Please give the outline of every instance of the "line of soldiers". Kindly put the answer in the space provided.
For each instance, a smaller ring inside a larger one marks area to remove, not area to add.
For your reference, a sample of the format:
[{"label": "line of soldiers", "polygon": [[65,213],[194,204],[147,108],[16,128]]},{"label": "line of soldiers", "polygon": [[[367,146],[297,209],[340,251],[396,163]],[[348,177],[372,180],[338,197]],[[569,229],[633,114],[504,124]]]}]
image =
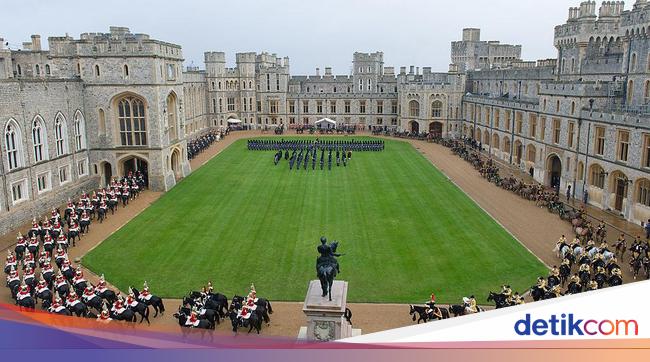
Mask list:
[{"label": "line of soldiers", "polygon": [[[278,166],[284,155],[284,159],[288,161],[289,169],[293,170],[295,164],[296,171],[301,169],[308,170],[311,161],[311,169],[316,170],[317,161],[319,158],[319,166],[322,171],[325,167],[325,148],[320,148],[320,157],[318,157],[318,148],[314,147],[311,148],[307,149],[293,150],[290,154],[288,150],[278,150],[274,156],[274,165]],[[340,149],[336,148],[335,153],[333,149],[329,149],[327,153],[327,169],[331,170],[334,161],[337,167],[342,166],[346,168],[352,157],[352,151]]]},{"label": "line of soldiers", "polygon": [[315,141],[306,139],[290,140],[268,138],[270,139],[255,139],[247,141],[248,150],[260,150],[264,151],[273,150],[271,151],[286,150],[292,151],[299,150],[317,149],[334,150],[339,149],[353,151],[380,151],[384,150],[384,140],[322,140],[317,138]]},{"label": "line of soldiers", "polygon": [[215,142],[219,141],[225,136],[224,132],[220,131],[212,131],[202,136],[187,143],[187,150],[188,160],[191,160],[206,149]]}]

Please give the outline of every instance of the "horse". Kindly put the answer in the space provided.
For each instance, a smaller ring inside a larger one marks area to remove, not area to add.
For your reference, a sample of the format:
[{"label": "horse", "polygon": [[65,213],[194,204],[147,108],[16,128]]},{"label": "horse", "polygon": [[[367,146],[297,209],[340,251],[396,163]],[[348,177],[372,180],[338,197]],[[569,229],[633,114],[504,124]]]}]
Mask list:
[{"label": "horse", "polygon": [[141,317],[140,323],[142,323],[144,319],[145,320],[147,321],[148,325],[150,325],[149,314],[150,312],[149,307],[147,304],[137,301],[136,302],[135,306],[128,305],[127,309],[130,309],[135,313],[139,314]]},{"label": "horse", "polygon": [[105,291],[101,293],[97,293],[100,297],[101,298],[107,301],[108,303],[113,304],[117,299],[117,295],[112,290],[106,289]]},{"label": "horse", "polygon": [[[212,309],[207,309],[203,308],[197,316],[199,319],[203,319],[208,321],[213,325],[212,329],[214,329],[217,324],[220,324],[220,319],[218,315],[217,311],[216,311]],[[191,314],[191,310],[189,308],[185,307],[181,307],[180,309],[184,314],[189,315]]]},{"label": "horse", "polygon": [[103,303],[104,303],[101,297],[95,294],[92,298],[86,300],[85,304],[89,307],[94,308],[96,311],[101,312],[103,308]]},{"label": "horse", "polygon": [[612,275],[607,281],[608,285],[614,287],[612,286],[617,286],[622,285],[623,281],[620,276],[616,275]]},{"label": "horse", "polygon": [[317,267],[318,277],[320,281],[322,290],[322,297],[328,296],[330,301],[332,301],[331,294],[331,289],[335,278],[337,274],[337,270],[335,265],[329,264],[324,264]]},{"label": "horse", "polygon": [[567,287],[567,293],[565,294],[577,294],[582,292],[582,287],[580,284],[573,282],[571,282]]},{"label": "horse", "polygon": [[541,288],[539,286],[535,285],[530,288],[531,297],[532,296],[534,301],[538,301],[544,299],[545,291]]},{"label": "horse", "polygon": [[19,300],[16,300],[16,305],[17,305],[22,308],[33,309],[35,309],[36,303],[34,298],[30,296],[28,296],[24,298]]},{"label": "horse", "polygon": [[429,314],[425,313],[428,308],[429,307],[413,305],[409,305],[409,315],[411,315],[414,322],[417,318],[417,323],[418,325],[421,321],[425,323],[430,319],[430,318]]},{"label": "horse", "polygon": [[[144,300],[143,302],[147,305],[153,307],[155,313],[153,317],[154,318],[156,318],[159,312],[164,315],[165,309],[162,298],[159,297],[152,294],[149,300]],[[133,292],[136,299],[140,300],[139,295],[140,297],[140,294],[138,290],[134,288],[130,288]]]},{"label": "horse", "polygon": [[643,259],[641,256],[637,256],[639,257],[634,258],[629,262],[633,276],[633,277],[635,281],[640,273],[642,267],[644,266]]},{"label": "horse", "polygon": [[79,317],[86,314],[88,309],[86,305],[81,302],[77,302],[74,306],[70,306],[66,303],[67,308],[70,312],[78,317]]},{"label": "horse", "polygon": [[[265,323],[270,324],[270,319],[269,314],[272,313],[272,309],[270,309],[270,302],[263,298],[258,298],[255,304],[257,307],[255,311],[260,314]],[[242,307],[244,302],[244,298],[240,296],[235,295],[232,300],[231,305],[231,310],[233,307],[238,310]]]},{"label": "horse", "polygon": [[[455,317],[462,316],[466,314],[467,314],[466,309],[466,307],[462,305],[454,304],[455,305],[450,305],[449,308],[448,312],[455,315],[453,316]],[[477,306],[477,313],[480,312],[484,311],[483,309]]]},{"label": "horse", "polygon": [[199,319],[196,325],[191,326],[186,324],[186,323],[189,318],[189,316],[181,311],[179,307],[179,312],[173,314],[173,317],[177,319],[180,327],[185,328],[195,328],[199,329],[210,330],[214,329],[213,325],[207,320],[203,319]]},{"label": "horse", "polygon": [[571,269],[570,265],[564,264],[564,263],[560,265],[559,270],[561,286],[563,287],[571,273]]},{"label": "horse", "polygon": [[624,256],[627,249],[627,246],[625,240],[621,241],[619,241],[615,243],[615,255],[620,255],[620,260],[623,261],[624,261]]},{"label": "horse", "polygon": [[39,299],[40,299],[44,302],[52,302],[53,295],[51,291],[48,289],[46,289],[41,292],[35,294],[35,301],[37,304],[38,300]]},{"label": "horse", "polygon": [[257,334],[260,334],[262,322],[262,317],[257,310],[253,311],[248,319],[239,318],[235,309],[231,307],[229,314],[234,333],[237,334],[239,326],[244,327],[249,327],[248,334],[255,328]]},{"label": "horse", "polygon": [[602,289],[607,281],[608,278],[607,277],[604,273],[599,273],[594,276],[594,282],[595,280],[598,286],[598,289]]},{"label": "horse", "polygon": [[110,311],[110,317],[115,320],[122,321],[133,322],[133,323],[137,322],[137,316],[136,316],[134,311],[128,308],[125,308],[123,312],[118,314],[114,311]]},{"label": "horse", "polygon": [[513,304],[509,303],[508,303],[506,295],[502,293],[495,293],[491,291],[490,290],[487,300],[488,302],[493,301],[495,302],[496,309],[498,309],[511,306]]}]

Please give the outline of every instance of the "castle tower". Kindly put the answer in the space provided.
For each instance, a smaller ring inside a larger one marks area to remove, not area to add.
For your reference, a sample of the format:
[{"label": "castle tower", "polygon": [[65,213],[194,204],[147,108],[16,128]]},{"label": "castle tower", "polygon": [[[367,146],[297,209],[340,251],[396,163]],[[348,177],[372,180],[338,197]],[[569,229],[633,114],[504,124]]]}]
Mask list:
[{"label": "castle tower", "polygon": [[354,93],[372,93],[376,92],[378,81],[383,72],[383,52],[365,53],[355,52],[353,56],[353,71]]}]

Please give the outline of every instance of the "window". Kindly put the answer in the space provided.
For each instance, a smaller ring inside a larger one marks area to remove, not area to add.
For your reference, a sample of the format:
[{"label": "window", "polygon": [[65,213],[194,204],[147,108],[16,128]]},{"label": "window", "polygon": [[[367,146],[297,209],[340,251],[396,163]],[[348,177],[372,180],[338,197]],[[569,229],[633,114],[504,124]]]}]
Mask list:
[{"label": "window", "polygon": [[296,117],[289,117],[289,124],[295,124],[296,119],[294,118]]},{"label": "window", "polygon": [[366,113],[366,101],[360,101],[359,104],[359,112],[363,114]]},{"label": "window", "polygon": [[568,146],[569,148],[573,148],[574,144],[575,129],[575,125],[574,122],[569,122],[568,125],[568,141],[567,139]]},{"label": "window", "polygon": [[106,134],[106,127],[105,114],[104,110],[100,108],[98,111],[98,136],[102,136]]},{"label": "window", "polygon": [[431,109],[432,107],[432,116],[433,118],[437,118],[441,117],[442,106],[442,102],[438,101],[434,101],[432,104]]},{"label": "window", "polygon": [[77,111],[75,115],[74,122],[74,135],[75,141],[76,151],[79,151],[85,148],[85,125],[83,115],[80,111]]},{"label": "window", "polygon": [[396,114],[398,113],[398,105],[397,101],[392,101],[391,106],[391,113]]},{"label": "window", "polygon": [[411,100],[409,103],[409,117],[419,117],[419,103],[415,100]]},{"label": "window", "polygon": [[8,165],[8,169],[12,170],[23,166],[22,159],[22,147],[20,131],[16,123],[12,118],[8,123],[5,129],[5,144],[7,156]]},{"label": "window", "polygon": [[641,179],[639,182],[638,186],[637,195],[637,202],[641,204],[646,206],[650,206],[650,181],[647,179]]},{"label": "window", "polygon": [[37,63],[35,66],[35,72],[37,76],[41,74],[40,69],[40,67]]},{"label": "window", "polygon": [[391,125],[393,126],[397,126],[397,118],[392,118],[391,121]]},{"label": "window", "polygon": [[227,111],[231,112],[234,111],[235,111],[235,98],[233,97],[228,97],[227,100]]},{"label": "window", "polygon": [[598,155],[604,155],[605,143],[605,127],[597,127],[599,126],[595,127],[595,133],[594,135],[595,139],[595,143],[594,145],[595,149],[595,153]]},{"label": "window", "polygon": [[336,101],[331,101],[330,104],[330,113],[334,114],[335,112],[336,114]]},{"label": "window", "polygon": [[505,127],[509,132],[511,125],[511,112],[510,110],[506,110],[505,113]]},{"label": "window", "polygon": [[141,99],[130,96],[122,98],[118,102],[118,117],[121,146],[142,146],[147,145],[147,140],[146,123],[144,102]]},{"label": "window", "polygon": [[45,74],[47,75],[51,75],[51,69],[49,64],[46,64],[45,67]]},{"label": "window", "polygon": [[537,126],[537,115],[533,114],[530,114],[529,117],[529,137],[532,138],[536,138]]},{"label": "window", "polygon": [[100,69],[99,65],[95,65],[95,76],[98,77],[100,76]]},{"label": "window", "polygon": [[579,162],[578,165],[578,174],[577,179],[581,181],[584,179],[584,166],[582,162]]},{"label": "window", "polygon": [[69,166],[64,166],[59,168],[59,178],[60,184],[64,184],[68,182],[69,180]]},{"label": "window", "polygon": [[644,90],[644,100],[647,104],[650,100],[650,80],[646,80]]},{"label": "window", "polygon": [[78,176],[80,177],[87,176],[88,174],[87,163],[87,159],[83,159],[83,160],[77,162],[77,168]]},{"label": "window", "polygon": [[604,188],[605,180],[605,173],[601,166],[600,166],[596,164],[591,166],[590,181],[590,185],[598,188],[602,189]]},{"label": "window", "polygon": [[169,133],[169,141],[178,139],[178,129],[177,104],[176,97],[175,93],[171,92],[168,96],[166,100],[167,125]]},{"label": "window", "polygon": [[635,72],[637,67],[637,54],[635,53],[633,53],[631,58],[630,71],[631,72]]},{"label": "window", "polygon": [[42,173],[37,175],[37,187],[38,193],[41,193],[47,191],[51,189],[50,174],[49,172],[45,172],[47,173]]},{"label": "window", "polygon": [[20,76],[22,75],[22,72],[21,67],[18,63],[17,66],[17,75]]},{"label": "window", "polygon": [[278,75],[276,78],[276,90],[279,91],[280,89],[280,80]]},{"label": "window", "polygon": [[273,114],[277,114],[278,112],[278,100],[270,100],[269,103],[269,107],[270,111],[269,113]]},{"label": "window", "polygon": [[379,114],[383,114],[383,101],[377,101],[377,113]]},{"label": "window", "polygon": [[349,114],[351,111],[351,102],[349,101],[345,101],[344,109],[346,114]]},{"label": "window", "polygon": [[14,205],[15,205],[23,201],[28,199],[27,181],[28,180],[24,179],[23,180],[16,182],[11,185],[12,195],[12,200]]},{"label": "window", "polygon": [[67,131],[65,120],[59,112],[55,120],[55,142],[56,146],[57,156],[62,156],[68,152],[66,139]]},{"label": "window", "polygon": [[34,154],[35,162],[37,163],[47,159],[47,139],[46,132],[44,128],[44,122],[40,116],[38,116],[33,120],[32,135],[32,139],[34,150]]},{"label": "window", "polygon": [[617,160],[624,162],[627,162],[628,157],[629,143],[629,132],[627,131],[619,130],[617,140]]},{"label": "window", "polygon": [[627,103],[629,104],[632,102],[634,90],[634,82],[633,80],[629,80],[628,82],[627,93]]},{"label": "window", "polygon": [[256,103],[257,108],[257,112],[261,112],[262,110],[262,103],[261,101],[257,101],[257,105]]},{"label": "window", "polygon": [[308,101],[303,101],[303,113],[308,113],[309,111],[309,105]]},{"label": "window", "polygon": [[359,84],[358,89],[360,92],[363,91],[363,80],[361,79],[359,79]]},{"label": "window", "polygon": [[317,112],[318,114],[322,114],[323,112],[323,102],[321,101],[317,101]]},{"label": "window", "polygon": [[642,167],[650,168],[650,134],[644,134],[643,137],[642,161]]},{"label": "window", "polygon": [[571,115],[574,115],[575,111],[576,104],[574,103],[576,102],[572,102],[571,105]]},{"label": "window", "polygon": [[553,141],[556,145],[560,143],[561,129],[561,120],[554,117],[553,122]]},{"label": "window", "polygon": [[377,122],[376,120],[377,125],[383,125],[383,119],[381,118],[377,118]]},{"label": "window", "polygon": [[290,113],[294,114],[295,112],[295,101],[290,101],[289,104],[289,113]]},{"label": "window", "polygon": [[516,120],[515,125],[516,123],[516,133],[518,134],[522,134],[523,126],[523,114],[520,112],[515,112],[515,116]]},{"label": "window", "polygon": [[494,128],[500,128],[500,110],[498,109],[497,108],[494,112]]},{"label": "window", "polygon": [[372,89],[371,83],[371,79],[367,79],[367,88],[366,86],[367,91],[371,91]]},{"label": "window", "polygon": [[128,65],[125,64],[123,67],[123,73],[125,78],[128,78],[129,76],[129,69]]},{"label": "window", "polygon": [[560,108],[560,101],[558,100],[556,101],[556,105],[555,109],[556,113],[559,112]]},{"label": "window", "polygon": [[175,64],[167,64],[167,80],[175,80],[176,78],[176,67],[173,65]]}]

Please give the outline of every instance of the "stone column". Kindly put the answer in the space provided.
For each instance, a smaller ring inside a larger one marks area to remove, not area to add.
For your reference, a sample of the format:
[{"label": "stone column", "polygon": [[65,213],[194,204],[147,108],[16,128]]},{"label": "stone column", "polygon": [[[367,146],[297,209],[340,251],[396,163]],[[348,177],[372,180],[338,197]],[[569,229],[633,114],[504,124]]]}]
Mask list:
[{"label": "stone column", "polygon": [[309,285],[303,308],[307,321],[307,327],[302,327],[297,338],[309,341],[330,341],[360,335],[360,330],[353,330],[351,324],[345,319],[348,283],[344,281],[334,281],[332,288],[332,301],[327,297],[322,297],[322,292],[320,281],[316,280],[311,280]]}]

